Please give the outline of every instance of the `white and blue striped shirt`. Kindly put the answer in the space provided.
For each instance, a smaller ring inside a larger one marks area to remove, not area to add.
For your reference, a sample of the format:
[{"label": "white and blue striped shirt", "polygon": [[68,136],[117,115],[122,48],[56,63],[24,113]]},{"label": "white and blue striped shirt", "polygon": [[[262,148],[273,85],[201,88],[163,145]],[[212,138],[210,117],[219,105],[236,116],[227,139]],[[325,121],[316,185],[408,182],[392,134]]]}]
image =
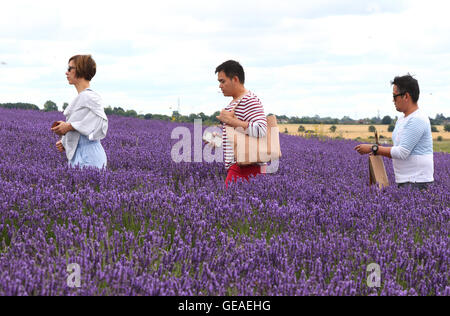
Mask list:
[{"label": "white and blue striped shirt", "polygon": [[391,150],[396,181],[398,183],[403,183],[410,182],[414,183],[433,182],[434,177],[433,143],[430,120],[420,109],[406,117],[403,117],[398,120],[392,136],[394,146]]}]

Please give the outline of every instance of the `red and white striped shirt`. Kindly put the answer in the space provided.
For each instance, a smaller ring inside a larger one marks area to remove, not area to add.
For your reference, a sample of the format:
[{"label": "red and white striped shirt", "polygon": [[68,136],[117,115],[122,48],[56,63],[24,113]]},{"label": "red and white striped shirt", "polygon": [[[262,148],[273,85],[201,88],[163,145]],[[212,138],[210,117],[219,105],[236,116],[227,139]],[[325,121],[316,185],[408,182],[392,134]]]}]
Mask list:
[{"label": "red and white striped shirt", "polygon": [[[233,101],[224,109],[231,112],[236,106],[235,115],[241,121],[249,122],[249,126],[246,132],[249,136],[261,138],[266,136],[267,132],[267,121],[261,101],[256,95],[249,91],[241,100]],[[233,149],[227,138],[226,129],[226,125],[224,122],[223,127],[223,149],[225,165],[225,168],[228,169],[236,163]],[[237,102],[240,104],[236,107]]]}]

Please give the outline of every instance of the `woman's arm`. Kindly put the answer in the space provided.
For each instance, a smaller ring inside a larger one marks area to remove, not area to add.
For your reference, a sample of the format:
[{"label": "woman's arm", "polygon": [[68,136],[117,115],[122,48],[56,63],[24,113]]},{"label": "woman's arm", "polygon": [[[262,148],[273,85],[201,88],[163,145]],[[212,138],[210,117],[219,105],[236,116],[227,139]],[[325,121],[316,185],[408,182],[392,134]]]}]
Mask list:
[{"label": "woman's arm", "polygon": [[53,128],[50,129],[57,134],[57,135],[62,136],[66,134],[70,131],[74,131],[75,130],[71,124],[66,122],[60,121],[59,121],[57,126]]}]

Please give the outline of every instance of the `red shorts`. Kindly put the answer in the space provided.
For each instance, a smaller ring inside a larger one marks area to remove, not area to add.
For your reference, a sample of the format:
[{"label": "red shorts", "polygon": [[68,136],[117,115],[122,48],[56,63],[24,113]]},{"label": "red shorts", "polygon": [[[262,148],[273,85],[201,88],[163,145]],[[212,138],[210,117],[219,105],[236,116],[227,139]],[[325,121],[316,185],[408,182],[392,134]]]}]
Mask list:
[{"label": "red shorts", "polygon": [[265,174],[265,170],[266,166],[253,165],[247,166],[240,166],[237,164],[235,164],[229,168],[227,177],[225,183],[226,181],[226,187],[228,188],[229,181],[230,182],[237,182],[238,179],[245,179],[248,181],[250,175],[255,176],[259,174]]}]

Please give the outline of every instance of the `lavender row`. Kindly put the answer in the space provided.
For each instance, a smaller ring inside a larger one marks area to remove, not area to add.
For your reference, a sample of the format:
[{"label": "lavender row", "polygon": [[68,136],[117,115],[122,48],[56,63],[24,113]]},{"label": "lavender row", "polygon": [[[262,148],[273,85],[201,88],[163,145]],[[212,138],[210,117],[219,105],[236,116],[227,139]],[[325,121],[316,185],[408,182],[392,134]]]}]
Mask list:
[{"label": "lavender row", "polygon": [[[281,134],[283,157],[278,173],[255,178],[249,183],[239,183],[225,190],[223,165],[219,163],[173,163],[170,154],[174,142],[169,136],[177,124],[111,116],[109,136],[102,142],[108,155],[108,169],[104,171],[69,169],[65,158],[53,148],[57,138],[48,130],[51,123],[62,118],[62,114],[0,109],[0,295],[450,295],[448,265],[449,267],[450,159],[448,154],[435,154],[436,183],[426,192],[390,187],[382,191],[368,186],[367,158],[354,154],[352,141],[294,137]],[[380,288],[368,288],[366,267],[372,263],[380,265],[382,281]],[[81,288],[67,287],[67,266],[76,262],[81,268]],[[385,159],[389,180],[393,183],[392,163]]]}]

